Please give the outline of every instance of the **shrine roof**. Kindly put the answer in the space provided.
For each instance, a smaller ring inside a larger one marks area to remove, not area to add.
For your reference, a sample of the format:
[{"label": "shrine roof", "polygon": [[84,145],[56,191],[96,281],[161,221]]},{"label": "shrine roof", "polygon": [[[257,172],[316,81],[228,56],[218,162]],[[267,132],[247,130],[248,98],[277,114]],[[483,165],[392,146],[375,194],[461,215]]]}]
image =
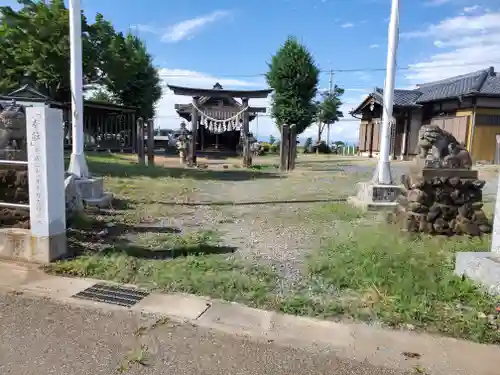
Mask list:
[{"label": "shrine roof", "polygon": [[196,97],[225,98],[267,98],[272,91],[272,89],[254,90],[227,90],[222,88],[220,84],[216,84],[213,89],[206,89],[185,87],[181,86],[167,85],[170,90],[172,90],[175,95],[180,95]]}]

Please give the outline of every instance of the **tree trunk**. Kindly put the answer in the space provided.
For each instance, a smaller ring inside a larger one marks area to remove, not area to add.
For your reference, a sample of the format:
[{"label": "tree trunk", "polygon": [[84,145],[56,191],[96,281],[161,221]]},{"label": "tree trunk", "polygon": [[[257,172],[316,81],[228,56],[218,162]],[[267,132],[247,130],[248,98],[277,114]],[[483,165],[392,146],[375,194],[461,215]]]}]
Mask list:
[{"label": "tree trunk", "polygon": [[321,137],[323,129],[322,128],[322,124],[320,123],[318,123],[318,129],[317,140],[317,144],[319,144],[321,140]]},{"label": "tree trunk", "polygon": [[154,123],[152,119],[149,119],[147,123],[147,135],[148,139],[147,140],[147,163],[148,167],[154,166]]},{"label": "tree trunk", "polygon": [[297,142],[296,127],[291,127],[289,133],[289,153],[288,170],[294,170],[295,168],[295,164],[297,152]]},{"label": "tree trunk", "polygon": [[281,128],[281,132],[280,155],[280,170],[284,172],[288,171],[289,165],[289,129],[288,125],[282,125]]},{"label": "tree trunk", "polygon": [[138,118],[137,121],[137,148],[138,162],[140,166],[145,165],[145,143],[144,138],[145,132],[144,125],[144,121],[142,118]]},{"label": "tree trunk", "polygon": [[318,132],[316,144],[316,154],[319,155],[319,146],[321,142],[321,139],[322,133],[324,129],[324,124],[322,125],[319,121],[318,126]]}]

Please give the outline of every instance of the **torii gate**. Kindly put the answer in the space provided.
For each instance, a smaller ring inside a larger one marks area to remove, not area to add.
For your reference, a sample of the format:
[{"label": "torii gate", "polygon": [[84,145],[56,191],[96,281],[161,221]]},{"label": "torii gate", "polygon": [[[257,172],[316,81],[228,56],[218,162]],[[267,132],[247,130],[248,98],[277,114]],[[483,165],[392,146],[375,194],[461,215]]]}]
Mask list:
[{"label": "torii gate", "polygon": [[[250,147],[249,136],[249,119],[250,113],[258,112],[262,112],[262,108],[253,108],[249,106],[249,99],[254,98],[267,98],[272,91],[271,89],[259,90],[227,90],[218,88],[210,89],[205,89],[166,85],[171,89],[175,95],[191,96],[193,100],[191,106],[192,116],[191,114],[192,138],[188,155],[188,165],[196,165],[196,147],[199,122],[203,117],[210,121],[224,123],[229,122],[239,124],[241,120],[242,128],[241,134],[243,142],[243,167],[250,167],[252,162]],[[224,98],[241,98],[242,104],[242,109],[238,112],[225,112],[224,118],[214,118],[208,113],[201,111],[199,107],[199,97]]]}]

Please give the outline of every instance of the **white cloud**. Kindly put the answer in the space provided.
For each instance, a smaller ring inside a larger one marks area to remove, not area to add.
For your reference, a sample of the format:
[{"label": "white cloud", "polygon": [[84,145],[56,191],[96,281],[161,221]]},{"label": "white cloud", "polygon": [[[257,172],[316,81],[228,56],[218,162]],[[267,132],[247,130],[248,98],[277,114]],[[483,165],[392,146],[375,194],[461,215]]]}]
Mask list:
[{"label": "white cloud", "polygon": [[[359,105],[366,97],[366,95],[372,90],[353,88],[354,89],[345,88],[346,95],[343,99],[344,103],[340,109],[343,113],[344,116],[342,120],[331,125],[330,130],[330,142],[338,141],[342,141],[350,143],[357,143],[359,130],[359,121],[351,116],[349,112]],[[308,137],[312,137],[316,141],[318,128],[314,123],[299,137],[303,140]],[[327,137],[326,128],[322,135],[322,139],[326,141]],[[350,93],[362,93],[356,95]]]},{"label": "white cloud", "polygon": [[132,25],[131,28],[139,32],[142,32],[156,34],[161,34],[161,29],[157,27],[151,25],[143,24],[138,24],[136,25]]},{"label": "white cloud", "polygon": [[228,16],[230,13],[227,11],[214,11],[212,13],[187,20],[178,23],[168,28],[162,36],[162,41],[175,43],[185,39],[190,39],[198,32],[204,27],[211,23],[215,22],[223,18]]},{"label": "white cloud", "polygon": [[379,48],[381,46],[378,44],[373,44],[368,47],[371,49]]},{"label": "white cloud", "polygon": [[478,5],[472,5],[474,6],[464,7],[463,10],[465,13],[471,13],[475,11],[480,9],[480,6]]},{"label": "white cloud", "polygon": [[439,6],[450,2],[453,0],[430,0],[426,2],[425,5],[430,6]]},{"label": "white cloud", "polygon": [[352,23],[345,23],[340,26],[343,28],[350,28],[354,27],[354,24]]},{"label": "white cloud", "polygon": [[428,58],[411,65],[410,73],[405,76],[410,83],[422,83],[427,82],[484,69],[492,65],[500,66],[500,12],[491,12],[477,15],[473,14],[463,15],[445,19],[437,24],[428,26],[425,30],[416,31],[402,34],[402,38],[427,38],[431,40],[437,51]]}]

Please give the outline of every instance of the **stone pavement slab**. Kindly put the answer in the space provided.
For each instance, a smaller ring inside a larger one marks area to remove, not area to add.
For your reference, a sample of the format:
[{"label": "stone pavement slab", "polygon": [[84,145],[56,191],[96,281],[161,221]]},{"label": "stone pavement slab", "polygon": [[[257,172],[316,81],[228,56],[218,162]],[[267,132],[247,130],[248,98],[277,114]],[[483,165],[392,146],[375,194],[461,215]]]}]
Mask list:
[{"label": "stone pavement slab", "polygon": [[175,317],[184,320],[196,320],[208,310],[211,305],[209,299],[190,295],[179,294],[179,295],[156,294],[152,294],[140,302],[136,305],[132,307],[132,310],[152,313],[156,313],[160,312],[171,317]]}]

